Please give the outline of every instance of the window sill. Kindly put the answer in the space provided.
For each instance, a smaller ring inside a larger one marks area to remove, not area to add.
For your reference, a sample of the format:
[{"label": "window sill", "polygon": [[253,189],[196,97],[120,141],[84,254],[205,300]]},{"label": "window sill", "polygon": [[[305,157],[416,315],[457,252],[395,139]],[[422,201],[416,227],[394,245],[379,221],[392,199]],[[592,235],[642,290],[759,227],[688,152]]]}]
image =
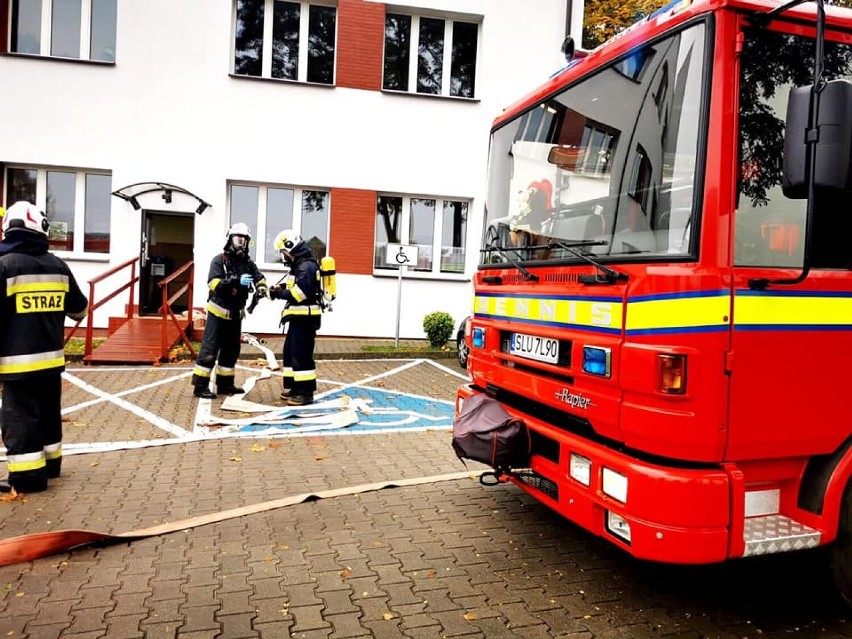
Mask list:
[{"label": "window sill", "polygon": [[50,252],[52,253],[57,257],[69,262],[81,262],[104,263],[108,263],[110,260],[110,255],[107,253],[98,254],[92,253],[80,253],[63,251],[51,250]]},{"label": "window sill", "polygon": [[[440,273],[420,271],[407,271],[402,274],[402,278],[408,280],[439,281],[470,282],[470,277],[463,273]],[[373,276],[379,278],[387,278],[398,279],[399,275],[397,269],[373,269]]]},{"label": "window sill", "polygon": [[298,86],[314,87],[328,89],[332,89],[336,88],[336,84],[328,84],[312,82],[292,80],[283,78],[276,78],[261,76],[254,76],[231,73],[228,73],[229,77],[239,80],[257,81],[284,84]]},{"label": "window sill", "polygon": [[38,54],[33,54],[13,52],[1,52],[0,56],[4,57],[37,60],[42,60],[63,63],[79,64],[100,66],[113,67],[117,66],[115,62],[85,59],[50,56]]},{"label": "window sill", "polygon": [[268,263],[254,262],[258,269],[262,274],[268,271],[274,273],[279,273],[285,275],[289,273],[290,269],[279,262],[277,263]]},{"label": "window sill", "polygon": [[383,94],[416,98],[447,100],[468,103],[472,103],[476,104],[481,102],[481,98],[470,98],[458,96],[438,95],[396,90],[382,89],[381,91]]}]

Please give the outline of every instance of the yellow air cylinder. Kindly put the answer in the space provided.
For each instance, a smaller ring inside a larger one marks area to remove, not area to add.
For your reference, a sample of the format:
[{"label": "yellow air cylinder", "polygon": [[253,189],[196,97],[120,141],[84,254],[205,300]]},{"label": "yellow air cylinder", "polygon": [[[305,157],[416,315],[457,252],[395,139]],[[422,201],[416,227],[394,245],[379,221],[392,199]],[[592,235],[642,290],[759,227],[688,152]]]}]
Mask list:
[{"label": "yellow air cylinder", "polygon": [[322,285],[325,297],[327,302],[333,301],[336,297],[336,266],[335,259],[330,256],[326,256],[321,259],[320,266],[322,281]]}]

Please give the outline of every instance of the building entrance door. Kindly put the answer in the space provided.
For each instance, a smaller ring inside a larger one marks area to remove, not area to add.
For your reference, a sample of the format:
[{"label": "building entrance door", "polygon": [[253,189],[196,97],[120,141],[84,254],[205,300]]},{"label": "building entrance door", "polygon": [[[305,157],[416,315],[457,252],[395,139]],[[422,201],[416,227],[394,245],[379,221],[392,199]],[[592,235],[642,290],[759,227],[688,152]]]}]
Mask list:
[{"label": "building entrance door", "polygon": [[[159,284],[162,280],[189,261],[193,260],[194,232],[194,213],[177,213],[143,209],[140,258],[139,315],[157,315],[162,304],[162,290]],[[190,307],[186,292],[171,305],[175,313],[182,313]],[[182,285],[187,283],[190,275],[188,271],[180,275],[169,288],[173,291],[178,290]]]}]

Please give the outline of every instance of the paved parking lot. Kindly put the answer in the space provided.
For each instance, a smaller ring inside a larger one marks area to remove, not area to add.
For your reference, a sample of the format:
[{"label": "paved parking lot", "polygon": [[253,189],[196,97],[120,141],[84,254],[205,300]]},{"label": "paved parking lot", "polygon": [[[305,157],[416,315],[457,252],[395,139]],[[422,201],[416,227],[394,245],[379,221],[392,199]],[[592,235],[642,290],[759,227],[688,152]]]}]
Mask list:
[{"label": "paved parking lot", "polygon": [[[658,637],[852,637],[848,613],[834,598],[820,553],[777,556],[706,567],[664,566],[637,561],[553,514],[512,485],[483,487],[470,477],[320,499],[137,541],[87,548],[0,568],[0,637],[153,637],[486,637],[631,638]],[[206,408],[191,396],[189,365],[130,368],[69,367],[64,386],[65,444],[64,476],[44,492],[0,503],[0,538],[46,531],[79,528],[118,533],[303,493],[405,479],[433,477],[466,470],[451,451],[449,426],[455,389],[465,378],[452,361],[406,360],[319,361],[320,396],[349,397],[374,409],[358,415],[360,427],[310,430],[296,423],[256,429],[199,426],[200,415],[224,416],[219,399]],[[274,377],[259,382],[246,399],[276,407],[280,381]],[[259,373],[257,362],[245,361],[237,382]]]}]

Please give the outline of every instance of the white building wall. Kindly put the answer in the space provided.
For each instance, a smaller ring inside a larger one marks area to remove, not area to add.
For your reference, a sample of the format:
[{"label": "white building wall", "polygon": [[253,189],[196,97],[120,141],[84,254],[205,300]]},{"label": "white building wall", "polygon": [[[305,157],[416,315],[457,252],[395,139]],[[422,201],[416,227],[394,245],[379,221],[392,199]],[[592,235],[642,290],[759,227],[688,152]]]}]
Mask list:
[{"label": "white building wall", "polygon": [[[8,88],[3,105],[2,163],[17,165],[52,166],[111,171],[113,189],[144,181],[160,181],[185,187],[212,205],[195,220],[196,306],[204,306],[208,263],[221,248],[228,223],[228,180],[323,188],[342,187],[410,195],[471,198],[465,277],[454,280],[403,279],[400,338],[423,338],[422,318],[436,309],[450,312],[457,323],[468,313],[472,302],[470,278],[476,269],[481,231],[489,130],[492,119],[504,108],[562,66],[559,49],[565,30],[567,0],[433,0],[392,5],[482,16],[476,83],[476,102],[230,77],[233,39],[233,3],[204,0],[118,0],[117,63],[111,66],[9,55],[0,60],[0,85]],[[324,318],[320,335],[394,337],[396,323],[397,277],[393,275],[338,275],[339,300]],[[81,285],[105,270],[139,254],[141,215],[125,202],[113,197],[110,256],[66,256]],[[280,304],[264,301],[244,325],[247,331],[277,333]],[[170,206],[157,193],[139,197],[143,208],[192,212],[198,203],[176,194]],[[126,298],[123,294],[95,313],[95,327],[105,327],[109,316],[122,314]],[[268,280],[276,281],[281,273],[265,267]]]}]

